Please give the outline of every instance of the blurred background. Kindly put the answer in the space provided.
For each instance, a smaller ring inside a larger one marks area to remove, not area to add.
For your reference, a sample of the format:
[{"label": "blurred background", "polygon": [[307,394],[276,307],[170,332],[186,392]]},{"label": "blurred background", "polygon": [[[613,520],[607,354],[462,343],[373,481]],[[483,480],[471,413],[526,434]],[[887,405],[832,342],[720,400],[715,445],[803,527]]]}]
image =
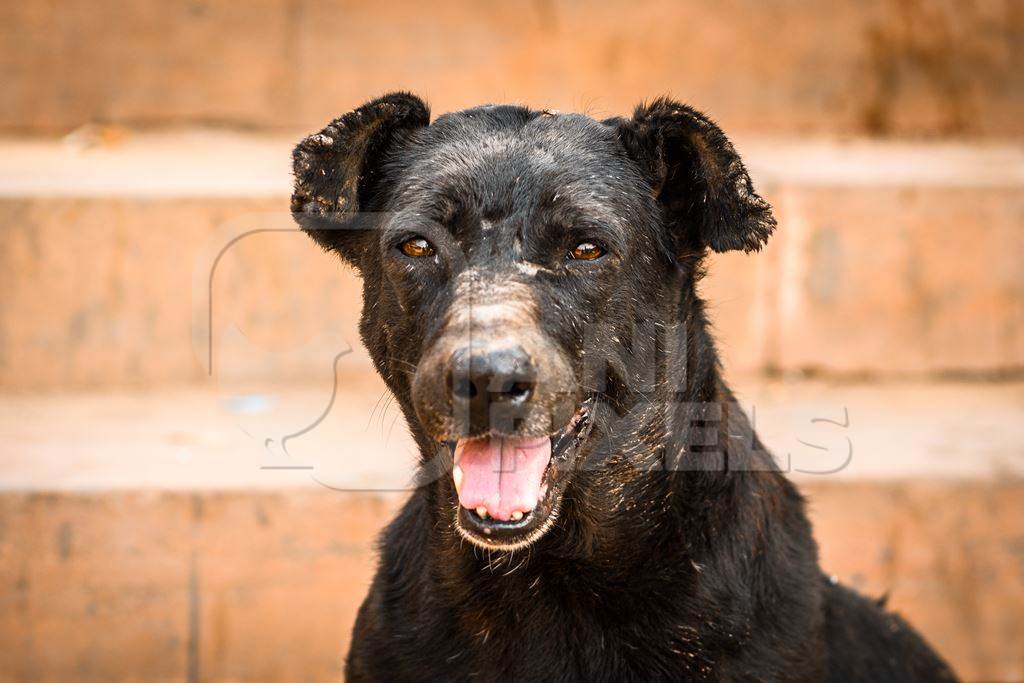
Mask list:
[{"label": "blurred background", "polygon": [[1024,3],[1019,0],[726,0],[722,1],[440,0],[431,4],[377,0],[58,0],[28,3],[0,0],[0,630],[0,681],[337,681],[353,620],[374,569],[373,538],[406,494],[414,455],[402,421],[358,343],[359,285],[354,276],[296,232],[288,215],[291,145],[371,96],[409,88],[429,100],[435,114],[487,102],[513,102],[604,116],[628,113],[639,101],[668,93],[711,114],[735,140],[759,188],[774,204],[781,228],[762,254],[714,257],[704,284],[730,379],[763,436],[807,493],[825,570],[904,613],[969,681],[1024,680],[1024,50]]}]

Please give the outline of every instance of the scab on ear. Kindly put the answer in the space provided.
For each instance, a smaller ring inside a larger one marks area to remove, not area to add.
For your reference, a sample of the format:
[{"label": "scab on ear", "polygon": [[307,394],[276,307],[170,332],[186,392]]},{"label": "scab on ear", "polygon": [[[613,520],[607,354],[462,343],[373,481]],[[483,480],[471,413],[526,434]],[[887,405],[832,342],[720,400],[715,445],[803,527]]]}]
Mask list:
[{"label": "scab on ear", "polygon": [[303,139],[293,151],[294,190],[291,199],[293,218],[321,247],[338,252],[344,259],[358,267],[367,232],[360,225],[360,213],[375,210],[367,204],[375,194],[380,165],[386,153],[406,132],[429,125],[429,110],[421,99],[411,94],[398,92],[389,94],[369,102],[333,121],[320,131]]},{"label": "scab on ear", "polygon": [[648,172],[658,200],[665,206],[669,225],[681,245],[698,244],[718,252],[733,250],[757,251],[764,245],[777,225],[769,203],[755,192],[750,176],[735,149],[722,130],[706,116],[687,106],[666,98],[661,98],[649,104],[637,106],[632,119],[617,119],[620,139],[639,164]]}]

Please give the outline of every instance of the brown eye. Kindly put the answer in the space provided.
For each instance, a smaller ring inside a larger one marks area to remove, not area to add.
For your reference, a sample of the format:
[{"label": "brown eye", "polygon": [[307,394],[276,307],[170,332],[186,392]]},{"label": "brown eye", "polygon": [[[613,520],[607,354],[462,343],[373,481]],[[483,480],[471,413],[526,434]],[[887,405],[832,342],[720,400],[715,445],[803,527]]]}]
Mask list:
[{"label": "brown eye", "polygon": [[425,239],[421,237],[415,237],[407,240],[400,245],[401,251],[407,256],[414,258],[419,258],[432,256],[435,252],[431,244]]},{"label": "brown eye", "polygon": [[605,254],[605,250],[596,244],[589,242],[582,242],[573,248],[569,254],[570,258],[576,260],[596,260]]}]

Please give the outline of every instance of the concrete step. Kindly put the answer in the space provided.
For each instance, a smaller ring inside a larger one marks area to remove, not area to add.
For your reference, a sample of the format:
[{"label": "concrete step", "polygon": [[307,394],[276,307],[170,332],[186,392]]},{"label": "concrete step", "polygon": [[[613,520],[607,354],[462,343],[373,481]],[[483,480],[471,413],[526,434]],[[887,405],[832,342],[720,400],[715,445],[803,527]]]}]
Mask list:
[{"label": "concrete step", "polygon": [[785,0],[734,0],[718,3],[616,0],[598,5],[564,0],[527,5],[448,0],[426,4],[383,4],[366,0],[261,0],[251,3],[74,0],[57,4],[9,3],[0,12],[4,87],[0,95],[0,129],[36,132],[64,132],[90,122],[188,125],[216,123],[240,126],[313,128],[354,105],[384,91],[405,88],[425,94],[439,111],[494,101],[525,101],[537,106],[621,114],[642,100],[670,92],[710,112],[731,131],[760,134],[1016,135],[1024,134],[1024,54],[1018,47],[1024,19],[1019,3],[983,0],[918,3],[885,0],[802,3]]},{"label": "concrete step", "polygon": [[[378,529],[396,512],[400,495],[319,491],[202,493],[122,491],[104,494],[81,492],[0,494],[0,513],[4,522],[0,550],[0,681],[275,681],[337,681],[358,607],[366,593],[377,556],[372,546]],[[1017,481],[992,485],[964,482],[817,483],[805,485],[825,570],[871,596],[889,595],[888,605],[910,620],[967,681],[1018,681],[1024,679],[1024,580],[1021,575],[1024,487]]]},{"label": "concrete step", "polygon": [[[302,384],[276,382],[216,383],[141,391],[70,392],[0,396],[0,431],[6,438],[1,450],[0,490],[94,490],[131,489],[216,490],[326,486],[342,490],[403,491],[411,487],[418,454],[395,403],[376,374],[341,370],[334,379]],[[762,439],[790,475],[799,480],[881,480],[914,479],[995,481],[1024,475],[1024,382],[886,382],[878,383],[772,379],[740,375],[732,383],[741,407],[751,416]]]},{"label": "concrete step", "polygon": [[[1,493],[0,586],[0,681],[337,681],[358,606],[368,589],[376,560],[374,537],[400,504],[399,495],[337,493],[323,488],[289,492],[183,493]],[[1024,580],[1021,575],[1024,486],[1008,480],[994,486],[967,482],[818,483],[805,485],[825,570],[870,596],[890,595],[888,605],[905,616],[947,659],[964,681],[1018,681],[1024,676],[1020,653],[1024,646]]]},{"label": "concrete step", "polygon": [[[393,406],[381,401],[381,382],[368,374],[340,375],[333,403],[333,386],[275,386],[258,393],[243,385],[135,392],[0,397],[1,462],[0,507],[0,628],[0,680],[330,680],[336,672],[373,567],[372,539],[400,503],[411,476],[415,453]],[[911,619],[968,680],[1019,680],[1024,674],[1018,654],[1024,646],[1024,574],[1020,573],[1024,488],[1019,482],[1024,470],[1024,383],[845,383],[742,378],[735,384],[744,407],[755,416],[759,431],[808,496],[825,569],[871,595],[890,594],[890,604]],[[848,465],[828,475],[810,473],[835,468],[849,456]]]},{"label": "concrete step", "polygon": [[[101,386],[149,386],[211,377],[227,380],[279,378],[329,380],[332,364],[353,370],[370,367],[356,335],[361,288],[355,277],[299,234],[287,213],[290,137],[203,131],[140,134],[115,129],[58,141],[0,139],[0,224],[5,228],[0,257],[0,387],[15,390]],[[761,255],[729,254],[714,258],[704,286],[730,373],[757,370],[851,376],[888,375],[1014,375],[1024,365],[1024,147],[1007,143],[886,143],[753,139],[739,141],[759,186],[776,206],[781,228]]]},{"label": "concrete step", "polygon": [[1024,207],[1022,146],[982,147],[947,145],[797,144],[784,146],[752,143],[747,154],[779,220],[779,232],[759,255],[727,254],[716,260],[705,291],[727,347],[726,360],[736,369],[759,367],[782,371],[852,376],[926,374],[1002,375],[1018,373],[1024,366]]},{"label": "concrete step", "polygon": [[[352,624],[374,567],[373,539],[406,495],[415,454],[393,406],[379,403],[379,379],[340,375],[335,401],[327,411],[331,386],[270,387],[257,394],[250,387],[225,385],[160,391],[0,397],[0,464],[0,642],[0,681],[128,680],[228,680],[287,681],[336,679]],[[1024,643],[1024,483],[1023,383],[852,383],[741,378],[736,387],[746,410],[755,412],[758,429],[807,495],[825,570],[872,596],[890,595],[889,605],[911,620],[967,680],[1021,680]],[[808,472],[834,468],[849,456],[848,465],[829,475]],[[319,420],[312,428],[282,445],[282,435],[299,433]]]}]

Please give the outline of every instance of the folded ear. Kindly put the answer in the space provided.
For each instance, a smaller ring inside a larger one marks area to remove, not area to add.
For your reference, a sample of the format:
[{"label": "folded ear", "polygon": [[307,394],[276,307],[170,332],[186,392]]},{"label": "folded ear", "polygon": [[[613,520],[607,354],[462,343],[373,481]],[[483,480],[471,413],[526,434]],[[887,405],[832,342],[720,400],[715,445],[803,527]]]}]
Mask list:
[{"label": "folded ear", "polygon": [[665,208],[670,229],[675,232],[680,248],[708,247],[718,252],[733,250],[757,251],[764,245],[776,225],[770,205],[754,191],[751,178],[733,146],[721,129],[706,116],[687,106],[662,97],[650,104],[637,107],[631,120],[618,120],[620,137],[630,152],[650,174],[658,199]]},{"label": "folded ear", "polygon": [[381,167],[388,152],[403,141],[408,133],[429,124],[429,110],[422,100],[410,93],[392,93],[370,102],[334,120],[321,131],[302,140],[293,151],[294,190],[291,199],[292,216],[314,240],[326,249],[337,251],[343,258],[358,267],[367,236],[365,213],[375,211],[380,194]]}]

